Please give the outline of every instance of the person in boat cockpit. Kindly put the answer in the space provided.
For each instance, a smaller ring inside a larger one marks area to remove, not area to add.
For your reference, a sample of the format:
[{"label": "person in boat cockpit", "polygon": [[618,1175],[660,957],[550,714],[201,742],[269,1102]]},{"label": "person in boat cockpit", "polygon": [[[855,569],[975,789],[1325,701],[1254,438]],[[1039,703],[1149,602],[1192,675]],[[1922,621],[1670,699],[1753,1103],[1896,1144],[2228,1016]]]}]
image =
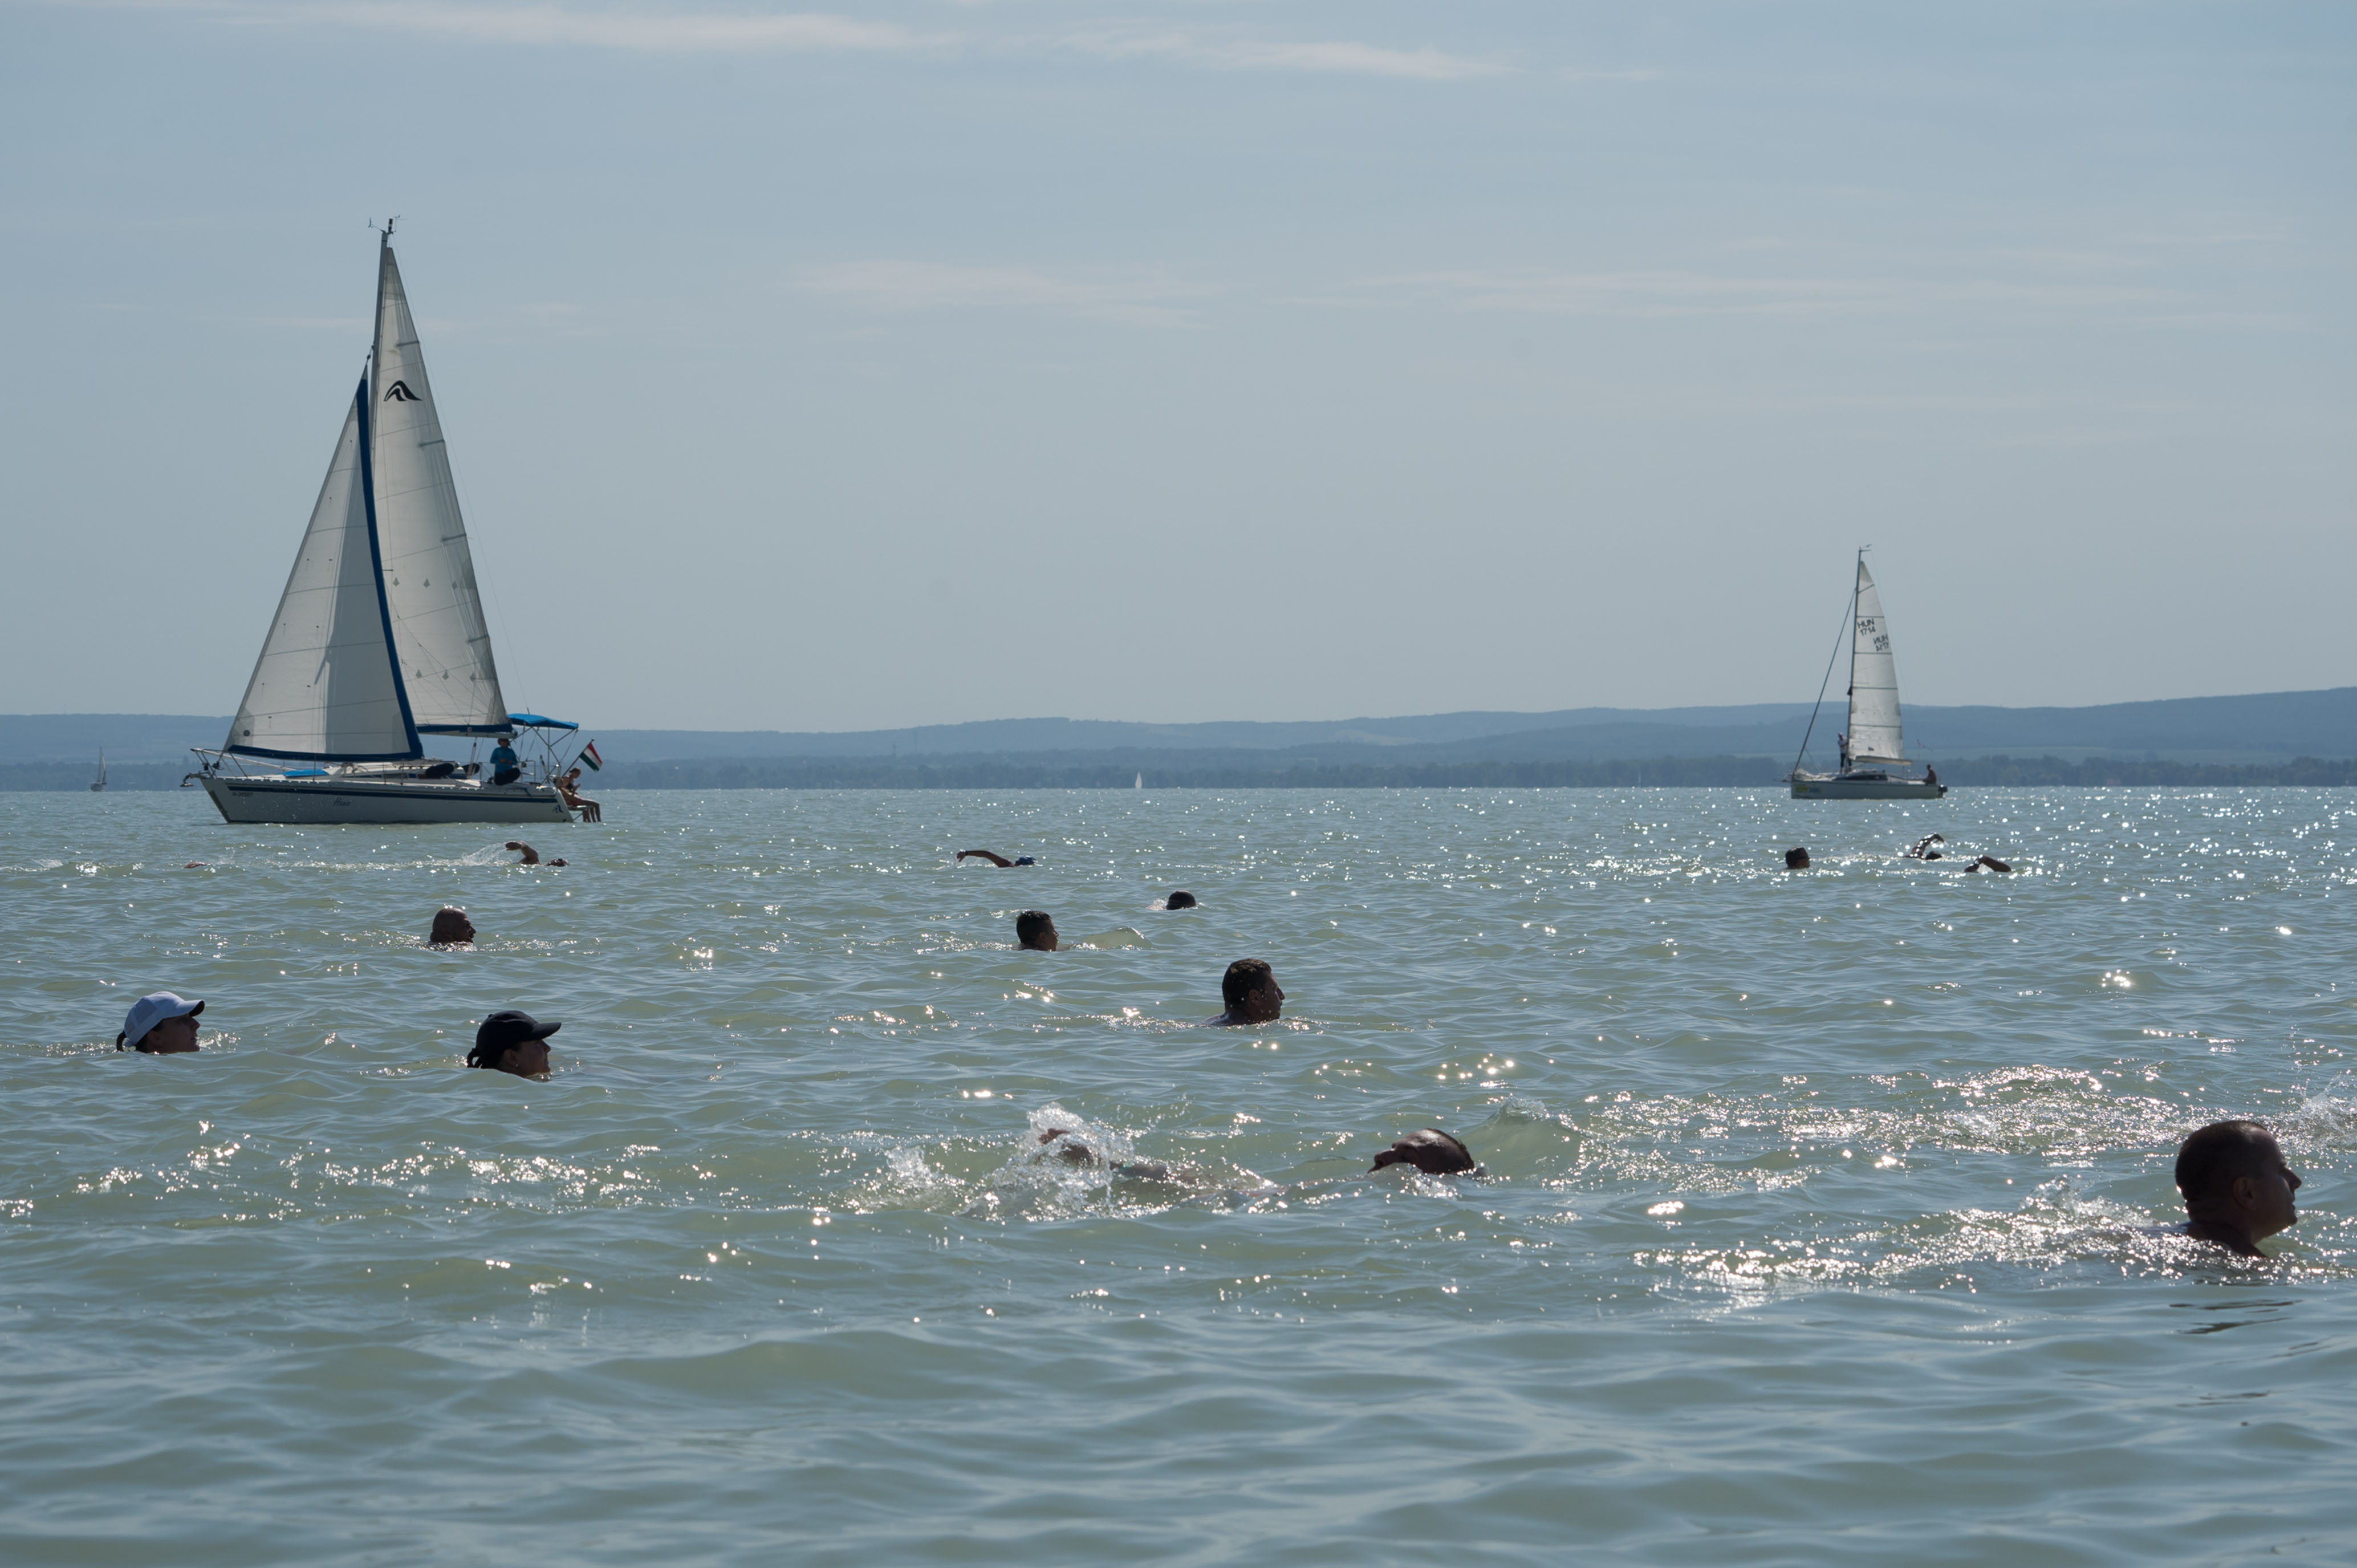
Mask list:
[{"label": "person in boat cockpit", "polygon": [[506,737],[501,737],[489,758],[492,773],[490,783],[494,786],[505,786],[514,783],[521,776],[520,760]]},{"label": "person in boat cockpit", "polygon": [[1839,771],[1846,773],[1852,769],[1852,760],[1848,740],[1845,733],[1836,735],[1839,760]]}]

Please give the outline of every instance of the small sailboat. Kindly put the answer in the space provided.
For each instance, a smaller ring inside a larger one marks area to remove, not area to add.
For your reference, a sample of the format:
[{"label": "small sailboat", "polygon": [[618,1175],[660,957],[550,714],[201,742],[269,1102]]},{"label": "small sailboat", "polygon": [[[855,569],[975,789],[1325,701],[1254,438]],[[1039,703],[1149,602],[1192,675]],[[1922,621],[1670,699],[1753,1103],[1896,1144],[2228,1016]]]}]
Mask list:
[{"label": "small sailboat", "polygon": [[[329,467],[229,736],[220,751],[199,750],[201,783],[227,822],[241,823],[539,822],[573,820],[551,779],[562,763],[557,748],[576,725],[506,711],[437,411],[386,225],[381,235],[373,349],[357,391],[348,403]],[[500,746],[487,763],[431,758],[427,743]],[[506,749],[520,734],[541,741],[537,779]]]},{"label": "small sailboat", "polygon": [[102,747],[100,754],[97,774],[95,779],[89,787],[91,792],[103,792],[107,787],[107,775],[104,755]]},{"label": "small sailboat", "polygon": [[[1938,800],[1947,792],[1931,768],[1921,779],[1889,771],[1911,765],[1904,756],[1901,714],[1889,623],[1861,550],[1858,555],[1850,618],[1851,659],[1847,732],[1839,737],[1840,767],[1832,775],[1803,772],[1798,757],[1788,780],[1793,799],[1884,799]],[[1800,756],[1805,757],[1818,714],[1814,709]],[[1824,689],[1822,685],[1817,708],[1822,709]]]}]

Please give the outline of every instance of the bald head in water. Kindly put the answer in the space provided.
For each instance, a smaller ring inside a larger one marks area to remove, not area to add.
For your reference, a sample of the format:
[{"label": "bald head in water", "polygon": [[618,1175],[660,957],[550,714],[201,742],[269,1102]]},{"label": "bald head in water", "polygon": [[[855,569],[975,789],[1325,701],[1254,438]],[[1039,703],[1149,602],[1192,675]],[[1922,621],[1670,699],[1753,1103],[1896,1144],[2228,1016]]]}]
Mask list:
[{"label": "bald head in water", "polygon": [[1468,1147],[1458,1137],[1437,1129],[1425,1128],[1404,1136],[1375,1156],[1370,1174],[1394,1164],[1408,1164],[1426,1175],[1448,1175],[1469,1173],[1477,1168]]}]

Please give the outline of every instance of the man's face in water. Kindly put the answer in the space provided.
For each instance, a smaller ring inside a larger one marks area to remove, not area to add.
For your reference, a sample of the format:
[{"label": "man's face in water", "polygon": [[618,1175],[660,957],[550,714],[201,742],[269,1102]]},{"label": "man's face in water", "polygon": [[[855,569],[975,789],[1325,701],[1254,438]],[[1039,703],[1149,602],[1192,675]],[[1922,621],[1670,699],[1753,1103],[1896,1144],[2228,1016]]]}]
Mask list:
[{"label": "man's face in water", "polygon": [[1254,990],[1247,993],[1240,999],[1234,1010],[1235,1015],[1245,1022],[1257,1024],[1275,1020],[1279,1016],[1285,995],[1272,976]]},{"label": "man's face in water", "polygon": [[545,1038],[522,1042],[509,1047],[503,1053],[499,1065],[500,1070],[519,1076],[542,1077],[550,1072],[550,1047]]},{"label": "man's face in water", "polygon": [[2301,1185],[2301,1178],[2289,1167],[2275,1140],[2267,1139],[2262,1154],[2258,1170],[2234,1179],[2235,1197],[2248,1217],[2250,1234],[2254,1240],[2274,1235],[2294,1225],[2298,1219],[2293,1196]]}]

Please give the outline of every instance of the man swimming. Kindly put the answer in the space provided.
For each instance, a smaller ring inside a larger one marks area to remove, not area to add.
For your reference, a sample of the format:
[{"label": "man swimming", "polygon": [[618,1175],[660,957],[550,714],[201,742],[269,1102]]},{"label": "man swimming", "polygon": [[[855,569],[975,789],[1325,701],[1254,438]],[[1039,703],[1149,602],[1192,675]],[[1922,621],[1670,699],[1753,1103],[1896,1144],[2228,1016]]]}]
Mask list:
[{"label": "man swimming", "polygon": [[520,852],[520,859],[512,864],[526,866],[544,865],[554,867],[564,867],[567,863],[560,857],[544,863],[533,846],[520,841],[508,841],[503,847],[508,850]]},{"label": "man swimming", "polygon": [[1206,1022],[1214,1026],[1229,1026],[1260,1025],[1276,1020],[1286,995],[1275,982],[1271,966],[1264,960],[1245,959],[1233,961],[1223,973],[1222,985],[1226,1012]]},{"label": "man swimming", "polygon": [[1936,860],[1943,857],[1941,852],[1931,846],[1945,843],[1943,833],[1933,832],[1917,843],[1914,846],[1904,853],[1905,857],[1927,860]]},{"label": "man swimming", "polygon": [[1167,910],[1176,910],[1198,908],[1198,900],[1189,891],[1177,890],[1170,893],[1163,905]]},{"label": "man swimming", "polygon": [[548,1038],[562,1027],[561,1021],[541,1023],[522,1011],[505,1010],[490,1014],[479,1027],[476,1041],[465,1065],[530,1078],[544,1078],[551,1071]]},{"label": "man swimming", "polygon": [[1032,865],[1036,864],[1034,857],[1025,856],[1011,860],[989,850],[975,849],[958,852],[956,858],[958,864],[970,857],[985,859],[1000,868]]},{"label": "man swimming", "polygon": [[1394,1164],[1405,1164],[1426,1175],[1482,1174],[1462,1140],[1436,1128],[1425,1128],[1404,1136],[1375,1155],[1369,1175]]},{"label": "man swimming", "polygon": [[1050,914],[1040,910],[1026,910],[1018,913],[1015,922],[1018,946],[1028,950],[1056,951],[1059,947],[1060,939]]},{"label": "man swimming", "polygon": [[1808,850],[1804,847],[1794,847],[1784,852],[1784,865],[1788,872],[1811,869],[1811,861]]},{"label": "man swimming", "polygon": [[2187,1137],[2176,1159],[2174,1176],[2190,1215],[2183,1233],[2244,1257],[2265,1258],[2255,1243],[2294,1225],[2298,1218],[2293,1196],[2303,1184],[2287,1165],[2273,1134],[2262,1124],[2249,1120],[2229,1120],[2206,1125]]},{"label": "man swimming", "polygon": [[429,946],[441,947],[473,944],[476,932],[465,912],[454,907],[446,907],[438,911],[434,918],[429,934]]},{"label": "man swimming", "polygon": [[178,1054],[199,1051],[197,1017],[207,1004],[202,1000],[190,1001],[167,991],[141,996],[129,1010],[114,1046],[117,1050],[131,1049],[143,1054]]}]

